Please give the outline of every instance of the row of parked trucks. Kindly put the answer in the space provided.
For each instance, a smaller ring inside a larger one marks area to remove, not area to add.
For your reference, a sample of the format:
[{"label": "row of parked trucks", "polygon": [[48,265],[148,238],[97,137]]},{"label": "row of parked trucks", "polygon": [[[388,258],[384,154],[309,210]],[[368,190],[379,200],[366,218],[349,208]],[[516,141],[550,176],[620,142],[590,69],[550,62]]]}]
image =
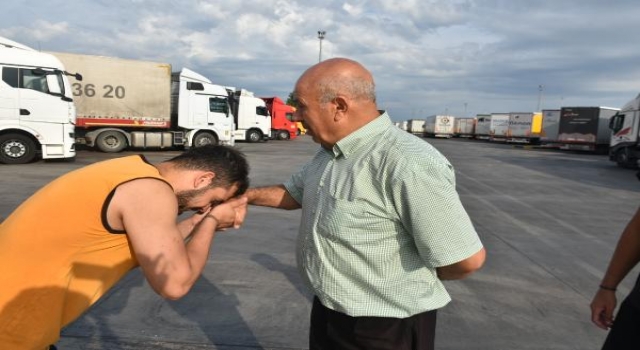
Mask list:
[{"label": "row of parked trucks", "polygon": [[426,137],[467,137],[492,141],[535,144],[543,147],[560,149],[609,153],[610,159],[627,168],[636,168],[640,159],[640,143],[639,139],[640,129],[640,94],[620,109],[605,107],[564,107],[536,112],[522,112],[479,114],[472,118],[462,118],[449,115],[433,115],[423,119],[414,119],[396,123],[397,126],[409,132]]},{"label": "row of parked trucks", "polygon": [[279,97],[258,97],[248,90],[218,85],[207,78],[186,68],[173,72],[170,64],[100,56],[53,52],[40,52],[0,36],[0,67],[2,78],[0,85],[0,163],[28,163],[40,154],[43,159],[68,158],[75,157],[75,144],[83,144],[105,152],[119,152],[129,147],[144,148],[195,147],[207,144],[233,145],[237,141],[257,142],[272,139],[286,140],[295,138],[299,133],[298,125],[293,120],[294,107],[285,104]]}]

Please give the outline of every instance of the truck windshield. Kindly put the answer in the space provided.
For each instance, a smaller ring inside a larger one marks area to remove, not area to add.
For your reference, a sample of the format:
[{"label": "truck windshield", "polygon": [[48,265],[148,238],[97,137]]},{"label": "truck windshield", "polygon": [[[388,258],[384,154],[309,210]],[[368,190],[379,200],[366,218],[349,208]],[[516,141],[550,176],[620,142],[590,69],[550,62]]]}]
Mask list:
[{"label": "truck windshield", "polygon": [[21,69],[21,83],[19,87],[39,91],[45,93],[49,93],[49,89],[47,83],[46,74],[39,74],[36,70],[28,69]]},{"label": "truck windshield", "polygon": [[256,114],[259,115],[265,116],[269,116],[269,113],[267,108],[265,107],[257,106],[256,109]]}]

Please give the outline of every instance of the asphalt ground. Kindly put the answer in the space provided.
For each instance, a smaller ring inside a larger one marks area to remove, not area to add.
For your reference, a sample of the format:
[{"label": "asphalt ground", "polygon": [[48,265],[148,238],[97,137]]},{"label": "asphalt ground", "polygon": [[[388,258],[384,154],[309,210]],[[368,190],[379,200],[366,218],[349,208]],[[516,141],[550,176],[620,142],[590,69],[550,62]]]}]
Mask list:
[{"label": "asphalt ground", "polygon": [[[619,168],[604,155],[538,149],[463,139],[426,139],[448,157],[456,169],[457,185],[462,201],[488,251],[486,265],[466,280],[445,282],[453,301],[439,312],[436,342],[437,349],[599,349],[607,333],[591,324],[589,305],[622,230],[640,203],[640,184],[633,171]],[[307,349],[307,342],[311,296],[298,275],[294,251],[300,212],[251,207],[243,228],[222,233],[216,237],[205,272],[189,294],[179,301],[166,301],[153,293],[138,270],[134,270],[82,317],[65,329],[58,345],[60,350],[83,349],[208,349],[229,350],[252,349]],[[128,152],[115,155],[79,150],[75,162],[41,162],[25,165],[0,165],[0,220],[42,185],[59,175],[81,166],[112,157],[143,153],[154,163],[179,153],[174,151]],[[273,141],[258,144],[236,143],[250,161],[252,186],[280,183],[307,161],[318,147],[307,135],[291,141]],[[618,289],[619,300],[629,291],[639,270],[635,269]]]}]

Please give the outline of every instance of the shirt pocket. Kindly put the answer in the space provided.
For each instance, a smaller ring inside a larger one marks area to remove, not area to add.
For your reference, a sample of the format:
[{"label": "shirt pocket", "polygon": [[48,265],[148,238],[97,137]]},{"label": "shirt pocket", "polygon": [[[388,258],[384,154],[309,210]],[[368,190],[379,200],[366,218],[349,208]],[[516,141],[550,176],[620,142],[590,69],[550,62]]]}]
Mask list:
[{"label": "shirt pocket", "polygon": [[327,196],[326,200],[321,213],[318,218],[317,231],[320,235],[332,241],[346,243],[350,245],[365,244],[371,244],[387,237],[393,232],[393,224],[385,210],[373,205],[367,201],[362,199],[347,200]]}]

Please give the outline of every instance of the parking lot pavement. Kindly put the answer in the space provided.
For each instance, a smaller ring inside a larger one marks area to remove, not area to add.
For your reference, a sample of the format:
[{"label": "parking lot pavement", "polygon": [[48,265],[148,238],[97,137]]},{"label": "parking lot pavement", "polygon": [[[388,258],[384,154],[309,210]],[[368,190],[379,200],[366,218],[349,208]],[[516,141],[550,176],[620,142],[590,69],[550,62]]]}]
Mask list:
[{"label": "parking lot pavement", "polygon": [[[640,184],[633,171],[617,168],[606,156],[532,149],[470,140],[426,139],[449,158],[456,169],[457,186],[462,200],[487,249],[487,262],[483,269],[466,280],[445,282],[454,301],[439,312],[436,344],[438,349],[598,349],[607,333],[591,325],[588,305],[608,262],[620,233],[640,202]],[[61,350],[76,349],[306,349],[311,296],[300,280],[295,264],[295,242],[300,212],[251,207],[243,229],[224,232],[216,238],[209,262],[202,277],[189,294],[179,301],[165,301],[152,292],[137,270],[132,272],[92,309],[65,330],[59,345]],[[317,147],[307,136],[291,141],[274,141],[256,144],[237,143],[237,147],[246,153],[252,167],[251,184],[259,186],[283,182],[313,154]],[[114,156],[96,152],[80,151],[75,162],[38,163],[18,166],[0,166],[3,201],[0,205],[0,218],[4,218],[23,200],[50,179],[77,167]],[[171,157],[176,151],[143,152],[153,163]],[[620,287],[619,296],[626,295],[638,273],[636,268]]]}]

